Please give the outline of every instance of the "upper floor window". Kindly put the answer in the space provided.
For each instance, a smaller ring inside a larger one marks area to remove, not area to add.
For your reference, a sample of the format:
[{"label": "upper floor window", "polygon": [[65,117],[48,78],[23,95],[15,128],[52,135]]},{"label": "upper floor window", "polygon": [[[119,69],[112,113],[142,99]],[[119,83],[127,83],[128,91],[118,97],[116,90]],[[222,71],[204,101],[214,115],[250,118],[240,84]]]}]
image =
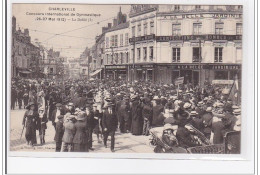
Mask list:
[{"label": "upper floor window", "polygon": [[115,39],[114,42],[115,43],[114,46],[117,47],[118,45],[118,35],[115,35],[114,38]]},{"label": "upper floor window", "polygon": [[123,34],[120,34],[120,46],[123,46]]},{"label": "upper floor window", "polygon": [[216,47],[215,50],[215,57],[214,62],[222,62],[223,58],[222,60],[223,54],[223,48],[221,47]]},{"label": "upper floor window", "polygon": [[197,35],[200,34],[201,34],[202,24],[203,23],[193,23],[193,34]]},{"label": "upper floor window", "polygon": [[180,5],[175,5],[174,8],[174,10],[180,10]]},{"label": "upper floor window", "polygon": [[198,47],[194,47],[193,50],[193,62],[199,62],[200,60],[200,48]]},{"label": "upper floor window", "polygon": [[172,35],[176,36],[177,35],[181,35],[181,24],[179,23],[177,24],[173,24],[172,27]]},{"label": "upper floor window", "polygon": [[238,5],[238,9],[243,9],[243,5]]},{"label": "upper floor window", "polygon": [[125,45],[128,45],[129,43],[129,37],[127,32],[125,35]]},{"label": "upper floor window", "polygon": [[106,37],[106,48],[109,48],[109,37]]},{"label": "upper floor window", "polygon": [[201,9],[201,5],[195,5],[195,10],[200,10]]},{"label": "upper floor window", "polygon": [[152,22],[154,21],[150,22],[150,34],[154,34],[154,22]]},{"label": "upper floor window", "polygon": [[144,35],[147,35],[147,23],[144,23],[143,27],[144,25]]},{"label": "upper floor window", "polygon": [[150,46],[149,49],[149,58],[152,62],[153,58],[153,46]]},{"label": "upper floor window", "polygon": [[236,34],[238,35],[242,35],[242,23],[236,23]]},{"label": "upper floor window", "polygon": [[222,23],[215,23],[215,34],[219,35],[223,34],[223,32],[224,24]]},{"label": "upper floor window", "polygon": [[143,50],[143,60],[146,61],[147,59],[147,47],[144,47]]},{"label": "upper floor window", "polygon": [[132,29],[132,37],[135,37],[135,26],[133,26]]},{"label": "upper floor window", "polygon": [[126,56],[126,63],[129,63],[129,57],[128,59],[129,56],[128,51],[125,56]]},{"label": "upper floor window", "polygon": [[139,24],[137,30],[137,35],[140,36],[141,36],[141,24]]},{"label": "upper floor window", "polygon": [[137,60],[140,60],[141,55],[141,51],[140,48],[137,48]]},{"label": "upper floor window", "polygon": [[173,48],[172,51],[173,55],[172,53],[172,62],[180,62],[180,48]]}]

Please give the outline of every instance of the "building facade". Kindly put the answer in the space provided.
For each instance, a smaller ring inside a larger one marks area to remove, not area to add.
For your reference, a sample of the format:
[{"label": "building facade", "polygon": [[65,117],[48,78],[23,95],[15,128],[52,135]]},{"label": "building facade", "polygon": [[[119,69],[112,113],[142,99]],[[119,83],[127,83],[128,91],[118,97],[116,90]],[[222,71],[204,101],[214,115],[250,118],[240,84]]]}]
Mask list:
[{"label": "building facade", "polygon": [[24,29],[22,32],[20,28],[17,31],[16,26],[16,19],[14,16],[12,19],[12,36],[11,63],[11,77],[13,78],[18,76],[25,77],[38,77],[36,76],[40,74],[39,70],[40,64],[39,66],[40,61],[39,60],[41,59],[40,48],[32,44],[28,29]]},{"label": "building facade", "polygon": [[195,5],[191,6],[179,5],[132,5],[129,17],[129,27],[131,31],[130,44],[130,60],[133,64],[130,68],[134,73],[134,80],[151,80],[154,82],[169,83],[173,83],[176,78],[180,77],[184,77],[185,83],[191,83],[194,85],[203,84],[207,81],[210,82],[215,79],[234,79],[236,74],[241,77],[242,49],[242,6],[205,6]]}]

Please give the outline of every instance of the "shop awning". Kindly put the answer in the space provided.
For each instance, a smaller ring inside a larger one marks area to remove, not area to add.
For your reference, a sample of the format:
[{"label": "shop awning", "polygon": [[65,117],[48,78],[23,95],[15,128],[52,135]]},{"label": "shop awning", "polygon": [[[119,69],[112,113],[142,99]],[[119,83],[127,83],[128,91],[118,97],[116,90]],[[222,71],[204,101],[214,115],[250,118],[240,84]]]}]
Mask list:
[{"label": "shop awning", "polygon": [[90,76],[94,76],[98,74],[100,72],[101,72],[102,69],[99,69],[90,74]]}]

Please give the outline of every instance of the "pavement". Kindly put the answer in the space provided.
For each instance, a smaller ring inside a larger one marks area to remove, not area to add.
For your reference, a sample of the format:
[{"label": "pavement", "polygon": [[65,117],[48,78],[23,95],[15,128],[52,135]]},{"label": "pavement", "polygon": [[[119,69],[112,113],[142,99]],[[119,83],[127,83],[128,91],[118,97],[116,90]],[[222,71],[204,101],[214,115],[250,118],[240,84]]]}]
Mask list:
[{"label": "pavement", "polygon": [[[16,108],[15,110],[11,110],[10,131],[10,151],[15,151],[46,152],[55,152],[55,145],[54,138],[55,132],[54,128],[50,122],[47,123],[47,128],[45,138],[46,143],[44,145],[40,145],[39,133],[40,132],[36,131],[37,135],[37,145],[32,147],[26,144],[25,135],[25,129],[21,138],[23,116],[25,112],[24,108],[20,110]],[[149,136],[134,136],[130,133],[126,133],[122,134],[116,131],[115,140],[115,152],[118,153],[153,153],[153,148],[149,144]],[[110,153],[110,141],[108,137],[108,147],[106,148],[104,147],[103,142],[99,143],[95,134],[93,134],[93,145],[94,151],[90,151],[93,152],[101,153],[105,152]]]}]

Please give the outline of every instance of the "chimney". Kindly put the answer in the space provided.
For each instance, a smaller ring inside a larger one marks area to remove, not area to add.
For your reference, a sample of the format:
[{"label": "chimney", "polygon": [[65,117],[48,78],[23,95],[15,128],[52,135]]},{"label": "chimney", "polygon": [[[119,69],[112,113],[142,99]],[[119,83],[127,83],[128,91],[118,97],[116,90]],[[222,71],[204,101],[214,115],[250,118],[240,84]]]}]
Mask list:
[{"label": "chimney", "polygon": [[113,19],[113,26],[116,26],[117,24],[117,19]]},{"label": "chimney", "polygon": [[112,27],[112,23],[108,23],[108,28],[110,29]]},{"label": "chimney", "polygon": [[24,29],[24,32],[25,36],[29,36],[29,30],[28,29]]}]

